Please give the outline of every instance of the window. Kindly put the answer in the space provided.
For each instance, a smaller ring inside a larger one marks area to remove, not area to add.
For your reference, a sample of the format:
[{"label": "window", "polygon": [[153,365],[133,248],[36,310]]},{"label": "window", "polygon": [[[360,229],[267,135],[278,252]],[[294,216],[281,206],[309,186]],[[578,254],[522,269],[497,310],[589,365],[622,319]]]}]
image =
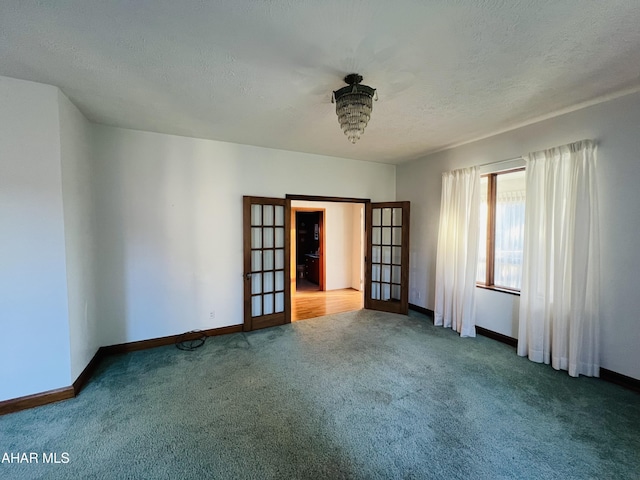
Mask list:
[{"label": "window", "polygon": [[524,231],[525,195],[525,169],[518,169],[509,171],[489,174],[481,177],[480,239],[476,284],[487,287],[519,291],[521,287]]}]

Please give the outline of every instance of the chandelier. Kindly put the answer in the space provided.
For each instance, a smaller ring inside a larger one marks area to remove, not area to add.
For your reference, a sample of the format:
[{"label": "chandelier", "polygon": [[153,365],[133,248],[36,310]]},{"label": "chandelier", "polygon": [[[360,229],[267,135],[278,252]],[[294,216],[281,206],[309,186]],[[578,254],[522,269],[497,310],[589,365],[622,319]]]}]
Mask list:
[{"label": "chandelier", "polygon": [[364,79],[360,74],[349,74],[343,79],[348,85],[338,90],[333,92],[332,103],[336,103],[336,111],[341,128],[351,143],[355,144],[363,133],[371,116],[373,99],[378,100],[377,96],[376,89],[359,83]]}]

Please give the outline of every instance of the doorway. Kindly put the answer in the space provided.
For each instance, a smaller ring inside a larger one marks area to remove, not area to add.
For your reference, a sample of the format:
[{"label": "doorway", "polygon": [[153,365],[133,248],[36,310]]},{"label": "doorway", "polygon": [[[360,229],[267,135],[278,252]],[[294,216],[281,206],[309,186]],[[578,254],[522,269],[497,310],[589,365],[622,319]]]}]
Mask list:
[{"label": "doorway", "polygon": [[293,200],[291,204],[291,289],[292,321],[307,319],[337,313],[362,309],[364,305],[364,257],[366,236],[364,226],[365,216],[364,203],[339,202],[333,201]]},{"label": "doorway", "polygon": [[325,291],[325,283],[326,260],[325,255],[325,232],[324,223],[326,208],[298,207],[291,206],[293,229],[292,235],[292,266],[291,271],[293,279],[292,287],[294,292],[303,291]]},{"label": "doorway", "polygon": [[[325,258],[327,262],[324,288],[328,291],[335,289],[356,290],[364,299],[364,308],[408,315],[409,260],[409,233],[410,203],[401,201],[374,203],[369,200],[326,197],[311,197],[287,194],[286,198],[276,198],[243,196],[243,224],[244,332],[292,322],[292,281],[296,281],[291,271],[291,263],[296,264],[296,255],[291,255],[292,234],[296,227],[291,217],[292,202],[300,200],[310,202],[312,205],[295,205],[303,207],[325,208],[313,202],[324,202],[326,206],[343,203],[358,203],[359,216],[354,216],[351,224],[339,215],[332,216],[327,206],[324,220]],[[360,258],[361,262],[355,275],[348,274],[352,283],[348,284],[347,288],[336,286],[335,279],[340,277],[340,273],[353,272],[354,266],[353,258]],[[342,252],[352,252],[351,258],[333,257],[332,251],[334,239],[337,245],[342,245]],[[349,225],[360,235],[347,237],[343,234]],[[339,312],[326,310],[307,317],[319,316]],[[338,275],[334,277],[331,271],[337,266]],[[341,220],[335,223],[335,233],[331,218]],[[328,306],[330,302],[324,299],[323,306]],[[354,238],[358,238],[357,249],[354,244]],[[361,238],[366,230],[366,242]],[[325,291],[310,292],[319,295]],[[363,308],[359,306],[348,310]],[[355,217],[358,223],[355,227]]]}]

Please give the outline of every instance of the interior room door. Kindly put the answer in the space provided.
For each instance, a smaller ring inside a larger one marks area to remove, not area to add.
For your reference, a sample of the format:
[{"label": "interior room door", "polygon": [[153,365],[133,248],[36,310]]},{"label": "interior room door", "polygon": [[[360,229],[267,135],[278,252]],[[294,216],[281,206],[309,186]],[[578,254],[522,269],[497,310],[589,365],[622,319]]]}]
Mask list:
[{"label": "interior room door", "polygon": [[282,199],[244,196],[243,200],[244,284],[244,321],[243,330],[248,331],[287,323],[291,322],[290,287],[290,200]]},{"label": "interior room door", "polygon": [[365,297],[365,308],[403,314],[408,314],[409,253],[409,234],[410,202],[388,202],[386,203],[367,203],[366,208],[367,254]]}]

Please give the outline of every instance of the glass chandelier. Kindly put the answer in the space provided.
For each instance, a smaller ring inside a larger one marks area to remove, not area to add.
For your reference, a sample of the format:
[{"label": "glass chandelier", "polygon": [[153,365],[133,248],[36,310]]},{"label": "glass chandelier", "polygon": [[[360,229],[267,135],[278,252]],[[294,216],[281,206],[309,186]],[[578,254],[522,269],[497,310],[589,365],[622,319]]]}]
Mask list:
[{"label": "glass chandelier", "polygon": [[348,85],[338,90],[333,92],[332,103],[336,103],[336,111],[341,128],[351,143],[355,144],[363,133],[371,116],[373,99],[377,100],[377,96],[376,89],[359,83],[364,79],[360,74],[349,74],[343,79]]}]

